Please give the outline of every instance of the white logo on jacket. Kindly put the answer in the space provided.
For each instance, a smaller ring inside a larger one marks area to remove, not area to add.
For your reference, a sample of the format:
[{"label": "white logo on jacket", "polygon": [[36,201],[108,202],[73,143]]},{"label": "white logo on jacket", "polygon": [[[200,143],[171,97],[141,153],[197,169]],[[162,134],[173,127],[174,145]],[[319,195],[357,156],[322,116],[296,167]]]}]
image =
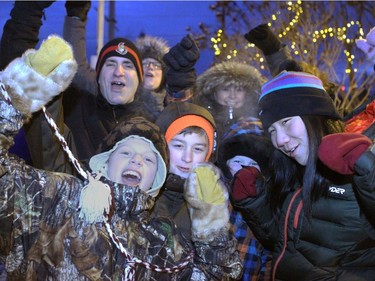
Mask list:
[{"label": "white logo on jacket", "polygon": [[333,193],[342,194],[346,193],[345,192],[345,189],[341,188],[336,188],[338,187],[331,186],[330,188],[329,186],[329,191]]}]

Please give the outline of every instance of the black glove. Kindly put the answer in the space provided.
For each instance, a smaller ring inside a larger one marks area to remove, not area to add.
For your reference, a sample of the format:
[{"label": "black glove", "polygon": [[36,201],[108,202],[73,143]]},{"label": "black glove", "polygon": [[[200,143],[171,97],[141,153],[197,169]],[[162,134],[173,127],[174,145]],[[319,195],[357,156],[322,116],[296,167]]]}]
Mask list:
[{"label": "black glove", "polygon": [[[52,5],[55,1],[16,1],[15,0],[13,9],[12,9],[10,14],[12,18],[22,23],[26,23],[30,25],[34,24],[34,22],[38,22],[37,24],[38,28],[41,24],[41,19],[43,15],[43,10],[48,7]],[[35,15],[36,16],[38,20],[35,19]],[[40,20],[40,25],[39,23]]]},{"label": "black glove", "polygon": [[42,10],[52,5],[55,1],[15,1],[14,6],[16,8],[29,9],[33,10],[34,9]]},{"label": "black glove", "polygon": [[90,10],[91,6],[91,1],[66,1],[65,6],[67,12],[67,16],[72,17],[77,17],[81,19],[82,21],[86,21],[88,12]]},{"label": "black glove", "polygon": [[15,1],[12,9],[10,13],[11,19],[7,20],[4,26],[0,44],[0,69],[4,69],[11,61],[20,56],[28,49],[34,49],[38,42],[39,32],[42,23],[43,13],[44,9],[52,5],[54,1]]},{"label": "black glove", "polygon": [[245,39],[251,43],[252,43],[264,53],[264,55],[270,55],[279,51],[281,47],[281,42],[271,30],[268,25],[269,24],[261,24],[248,32],[244,35]]},{"label": "black glove", "polygon": [[166,79],[168,87],[169,92],[178,92],[186,88],[192,87],[195,83],[196,77],[195,69],[195,65],[200,56],[199,49],[194,40],[191,34],[189,34],[182,39],[180,43],[171,48],[169,52],[164,55],[163,59],[168,68],[166,75]]}]

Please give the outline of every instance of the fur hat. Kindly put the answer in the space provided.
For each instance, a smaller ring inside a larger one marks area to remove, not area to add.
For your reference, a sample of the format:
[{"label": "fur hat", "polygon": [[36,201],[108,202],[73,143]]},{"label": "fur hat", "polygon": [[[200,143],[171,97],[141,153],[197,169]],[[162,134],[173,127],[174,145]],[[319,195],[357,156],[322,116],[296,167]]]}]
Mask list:
[{"label": "fur hat", "polygon": [[260,94],[261,86],[265,81],[258,70],[250,65],[234,61],[226,61],[214,65],[199,76],[196,82],[196,96],[205,96],[211,101],[215,102],[215,92],[221,88],[234,85],[235,86],[244,88],[247,94],[247,105],[252,105],[256,106]]},{"label": "fur hat", "polygon": [[231,174],[227,165],[227,161],[232,158],[239,155],[251,158],[257,162],[260,167],[263,174],[267,176],[269,172],[268,163],[271,153],[273,150],[273,146],[269,138],[264,136],[262,125],[259,119],[252,117],[239,119],[237,123],[233,124],[228,131],[219,146],[218,151],[218,160],[217,164],[227,178],[232,178]]},{"label": "fur hat", "polygon": [[309,115],[320,115],[329,117],[335,119],[341,119],[341,117],[337,111],[332,100],[324,88],[321,80],[317,76],[302,72],[284,71],[262,86],[262,93],[259,99],[259,107],[260,109],[259,116],[265,129],[280,119],[292,116]]},{"label": "fur hat", "polygon": [[142,58],[139,51],[135,45],[129,40],[125,38],[117,38],[110,41],[102,47],[97,60],[96,67],[97,78],[98,80],[103,65],[107,58],[114,56],[126,58],[130,59],[133,63],[136,69],[139,81],[143,80]]},{"label": "fur hat", "polygon": [[165,40],[161,38],[144,35],[137,38],[135,44],[140,52],[143,59],[150,58],[157,60],[161,64],[162,68],[162,80],[160,85],[160,89],[161,88],[165,87],[166,79],[166,69],[167,67],[163,60],[163,56],[169,52],[170,48]]},{"label": "fur hat", "polygon": [[212,116],[209,111],[202,107],[191,103],[185,102],[173,102],[166,107],[159,116],[155,123],[160,127],[162,132],[166,137],[168,143],[178,132],[192,126],[196,126],[202,128],[206,133],[208,137],[209,141],[209,152],[206,158],[209,159],[212,153],[216,147],[216,127],[215,122]]},{"label": "fur hat", "polygon": [[112,152],[123,142],[130,137],[138,137],[143,139],[150,143],[151,147],[155,148],[155,152],[158,157],[158,171],[152,186],[147,192],[150,196],[156,196],[159,190],[162,186],[165,180],[167,172],[166,166],[168,165],[167,146],[165,139],[159,128],[153,123],[142,117],[134,117],[132,119],[119,123],[103,141],[98,148],[97,154],[92,157],[89,162],[89,165],[92,171],[96,173],[101,172],[107,178],[107,161]]},{"label": "fur hat", "polygon": [[156,60],[162,64],[165,68],[164,60],[163,62],[163,56],[167,53],[168,53],[170,48],[165,40],[161,38],[148,36],[145,35],[138,38],[135,42],[135,44],[140,52],[143,59],[148,58],[152,58]]}]

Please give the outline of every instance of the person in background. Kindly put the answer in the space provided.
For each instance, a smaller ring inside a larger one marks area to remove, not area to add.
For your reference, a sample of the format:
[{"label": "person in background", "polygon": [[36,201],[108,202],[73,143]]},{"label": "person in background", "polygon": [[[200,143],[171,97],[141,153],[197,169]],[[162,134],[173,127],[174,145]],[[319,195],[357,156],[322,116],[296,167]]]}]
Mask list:
[{"label": "person in background", "polygon": [[[237,278],[241,273],[241,264],[234,244],[222,238],[230,236],[225,218],[217,218],[213,210],[227,206],[229,197],[224,186],[217,182],[209,186],[200,184],[202,177],[215,176],[198,166],[191,174],[185,191],[186,199],[195,209],[190,208],[192,221],[202,222],[202,217],[209,218],[210,223],[205,222],[204,231],[198,228],[192,230],[196,238],[193,242],[183,236],[173,222],[166,218],[150,218],[149,214],[160,188],[166,178],[167,148],[165,139],[156,125],[142,117],[135,117],[119,123],[103,141],[89,163],[90,170],[81,167],[80,174],[85,177],[84,181],[71,175],[40,170],[28,165],[17,157],[9,154],[8,150],[17,132],[30,117],[56,95],[63,91],[66,81],[71,81],[77,68],[70,46],[59,37],[49,37],[38,51],[30,50],[23,56],[10,64],[0,75],[1,136],[0,199],[1,208],[0,215],[1,231],[0,259],[5,268],[7,280],[73,280],[123,279],[134,280],[228,280]],[[50,52],[52,46],[63,54],[56,60],[55,52]]]},{"label": "person in background", "polygon": [[[217,165],[222,171],[229,191],[233,190],[232,183],[234,177],[242,180],[236,180],[236,184],[242,183],[246,185],[257,184],[250,181],[254,178],[250,178],[246,177],[248,171],[249,174],[256,174],[263,180],[269,178],[270,174],[268,163],[270,155],[273,149],[272,144],[264,135],[263,129],[260,120],[254,117],[240,118],[237,123],[233,124],[225,134],[218,148],[218,156]],[[240,211],[234,207],[231,212],[230,220],[234,235],[238,241],[238,250],[243,261],[243,272],[242,280],[250,280],[254,281],[259,280],[271,280],[272,252],[263,246],[254,235],[248,225],[244,220]],[[245,177],[241,177],[243,173]],[[240,171],[241,174],[236,174]]]},{"label": "person in background", "polygon": [[257,117],[257,101],[260,94],[261,86],[264,80],[258,70],[253,67],[243,63],[232,61],[226,61],[214,65],[199,76],[196,81],[194,103],[195,103],[205,108],[211,113],[215,120],[217,127],[217,137],[220,142],[223,135],[229,128],[233,124],[241,117]]},{"label": "person in background", "polygon": [[[260,242],[266,247],[273,250],[273,280],[371,280],[375,273],[375,222],[373,218],[375,198],[374,189],[375,157],[372,141],[362,134],[344,133],[341,118],[318,77],[304,72],[292,72],[284,71],[262,86],[262,94],[259,100],[259,114],[264,129],[270,138],[275,149],[270,158],[271,176],[265,187],[261,185],[236,185],[237,178],[234,179],[233,196],[245,219]],[[257,175],[247,174],[253,181],[257,181]]]},{"label": "person in background", "polygon": [[[200,55],[199,50],[194,40],[190,35],[186,36],[178,43],[174,47],[171,53],[169,53],[170,49],[166,41],[159,37],[146,35],[142,35],[134,41],[142,58],[142,63],[144,76],[135,98],[144,104],[145,112],[147,117],[154,122],[166,104],[175,101],[186,101],[190,99],[192,94],[191,88],[195,81],[196,76],[194,66]],[[86,51],[86,34],[87,14],[91,6],[91,1],[66,1],[65,5],[67,14],[64,20],[64,30],[63,28],[64,39],[71,43],[78,62],[79,68],[73,82],[78,88],[86,90],[93,94],[97,94],[96,81],[96,72],[89,66]]]},{"label": "person in background", "polygon": [[253,28],[248,32],[244,35],[245,39],[250,43],[254,44],[259,50],[261,50],[265,58],[272,77],[276,76],[280,71],[280,66],[287,60],[292,59],[290,49],[286,44],[281,42],[273,32],[268,24],[264,23]]},{"label": "person in background", "polygon": [[[367,101],[359,106],[349,114],[345,116],[345,131],[353,133],[361,133],[367,136],[371,139],[375,139],[375,104],[374,95],[369,95]],[[375,59],[374,55],[375,49],[375,28],[373,26],[367,34],[365,38],[360,39],[356,39],[356,46],[366,55],[366,59],[369,64],[375,69]]]},{"label": "person in background", "polygon": [[284,43],[280,41],[275,33],[271,29],[269,24],[260,24],[244,35],[245,39],[256,46],[260,50],[261,50],[266,60],[270,73],[273,77],[285,70],[288,71],[302,71],[317,76],[323,83],[323,85],[327,92],[333,100],[339,112],[343,117],[344,121],[348,120],[353,114],[358,107],[362,106],[365,101],[366,103],[366,95],[368,95],[368,90],[366,89],[358,95],[348,100],[347,95],[340,85],[340,81],[332,81],[328,72],[327,71],[323,71],[316,66],[306,62],[297,60],[291,56],[290,48]]},{"label": "person in background", "polygon": [[148,114],[150,120],[155,121],[164,108],[166,96],[166,75],[167,67],[163,60],[163,56],[169,51],[169,47],[164,39],[145,35],[138,38],[135,42],[135,44],[138,48],[142,57],[142,63],[144,74],[144,79],[139,89],[137,97],[141,99]]}]

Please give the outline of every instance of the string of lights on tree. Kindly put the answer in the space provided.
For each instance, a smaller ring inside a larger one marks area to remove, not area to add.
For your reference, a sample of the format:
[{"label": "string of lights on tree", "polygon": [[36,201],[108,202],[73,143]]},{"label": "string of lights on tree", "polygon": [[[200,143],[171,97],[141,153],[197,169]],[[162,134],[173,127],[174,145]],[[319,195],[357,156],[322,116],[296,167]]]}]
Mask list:
[{"label": "string of lights on tree", "polygon": [[[364,35],[361,23],[355,20],[348,22],[345,26],[337,27],[325,27],[310,34],[307,34],[311,39],[313,43],[318,43],[319,40],[324,40],[334,37],[340,41],[347,44],[353,44],[355,39],[346,37],[350,28],[357,28],[361,39]],[[225,59],[230,60],[236,58],[239,52],[236,48],[230,48],[232,47],[230,42],[225,42],[223,29],[219,29],[214,37],[211,38],[212,47],[214,51],[215,56],[221,56],[226,53]],[[278,35],[281,41],[289,32],[293,32],[294,28],[299,24],[300,17],[303,12],[302,1],[290,2],[287,3],[287,10],[295,14],[294,15],[293,19],[288,23],[286,28],[280,33]],[[255,59],[258,60],[260,68],[265,70],[264,60],[263,56],[256,47]],[[348,65],[353,65],[355,57],[356,56],[345,49],[343,49]],[[296,47],[297,43],[293,41],[289,47],[297,58],[300,54]],[[280,11],[271,16],[271,22],[267,23],[271,28],[274,23],[278,21],[278,16],[281,12]],[[255,48],[254,44],[249,43],[245,46],[245,50],[251,48]],[[345,70],[347,74],[351,72],[350,67]],[[305,49],[301,52],[307,53],[309,51]],[[357,72],[356,67],[352,71]]]}]

